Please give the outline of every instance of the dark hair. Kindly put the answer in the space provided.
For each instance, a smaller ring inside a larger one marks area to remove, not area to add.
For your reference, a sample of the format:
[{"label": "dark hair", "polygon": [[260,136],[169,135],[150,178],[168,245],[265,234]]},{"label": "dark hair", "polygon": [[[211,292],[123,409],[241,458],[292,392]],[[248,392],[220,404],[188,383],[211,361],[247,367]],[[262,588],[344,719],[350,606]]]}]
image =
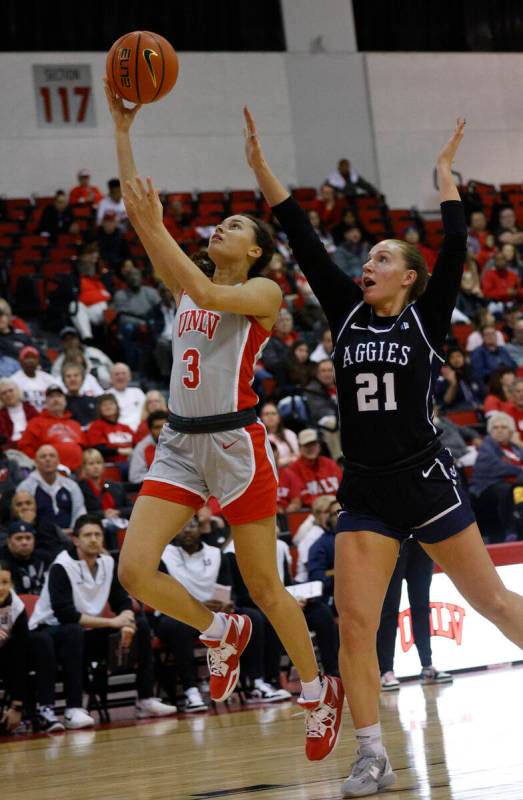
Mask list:
[{"label": "dark hair", "polygon": [[120,411],[118,401],[114,395],[110,393],[104,393],[96,398],[96,413],[99,418],[101,406],[104,402],[112,401],[115,404],[118,410],[118,414]]},{"label": "dark hair", "polygon": [[392,239],[390,241],[398,246],[405,261],[408,269],[414,270],[417,274],[416,280],[411,286],[408,297],[409,303],[418,299],[426,289],[429,277],[428,269],[425,260],[416,246],[402,240]]},{"label": "dark hair", "polygon": [[256,244],[262,249],[262,253],[249,270],[247,279],[259,276],[270,261],[276,250],[272,233],[267,224],[253,215],[246,213],[242,213],[238,215],[249,219],[253,224],[255,232]]},{"label": "dark hair", "polygon": [[8,562],[3,560],[0,560],[0,571],[5,571],[9,572],[12,576],[12,569]]},{"label": "dark hair", "polygon": [[[260,417],[262,413],[264,408],[269,405],[273,406],[278,414],[279,419],[278,424],[276,430],[273,434],[278,440],[286,443],[291,451],[292,453],[292,446],[287,437],[286,433],[286,429],[284,425],[283,420],[278,410],[277,404],[270,400],[263,403],[260,410]],[[269,440],[272,448],[277,452],[277,448],[275,444]]]},{"label": "dark hair", "polygon": [[202,249],[195,253],[191,257],[191,259],[208,278],[212,278],[214,274],[215,270],[215,264],[210,258],[208,254],[206,249]]},{"label": "dark hair", "polygon": [[111,178],[107,183],[107,185],[109,189],[110,190],[114,188],[120,188],[120,180],[117,178]]},{"label": "dark hair", "polygon": [[169,415],[166,410],[158,409],[148,415],[147,420],[147,424],[149,429],[151,430],[154,423],[159,420],[167,420]]},{"label": "dark hair", "polygon": [[504,393],[501,379],[506,374],[514,374],[514,370],[507,367],[500,367],[492,372],[488,381],[488,393],[492,394],[501,399],[506,401],[508,398]]},{"label": "dark hair", "polygon": [[102,522],[99,516],[95,514],[90,513],[86,513],[79,516],[76,521],[74,525],[73,532],[73,536],[78,537],[81,529],[88,524],[93,525],[97,525],[100,529],[102,533],[104,532]]}]

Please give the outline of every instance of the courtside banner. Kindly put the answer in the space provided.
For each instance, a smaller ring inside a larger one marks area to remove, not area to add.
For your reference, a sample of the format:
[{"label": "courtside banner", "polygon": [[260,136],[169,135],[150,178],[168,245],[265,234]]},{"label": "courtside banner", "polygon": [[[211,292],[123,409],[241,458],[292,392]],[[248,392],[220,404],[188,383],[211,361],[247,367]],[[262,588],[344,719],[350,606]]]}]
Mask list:
[{"label": "courtside banner", "polygon": [[[523,660],[521,649],[504,637],[493,624],[489,622],[472,609],[445,574],[439,573],[433,576],[430,594],[431,610],[431,642],[434,666],[439,670],[457,670]],[[406,582],[404,580],[399,614],[394,665],[394,671],[397,677],[411,677],[419,674],[421,669],[417,651],[413,640],[411,618]],[[519,593],[523,584],[523,563],[496,567],[507,588]]]}]

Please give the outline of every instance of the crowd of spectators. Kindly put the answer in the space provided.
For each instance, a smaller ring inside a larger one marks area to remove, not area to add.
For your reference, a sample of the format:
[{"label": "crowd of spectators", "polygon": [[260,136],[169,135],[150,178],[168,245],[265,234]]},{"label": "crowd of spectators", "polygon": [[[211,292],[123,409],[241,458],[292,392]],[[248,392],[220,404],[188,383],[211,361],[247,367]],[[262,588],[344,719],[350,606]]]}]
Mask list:
[{"label": "crowd of spectators", "polygon": [[[29,317],[17,316],[17,292],[0,301],[0,672],[12,701],[2,724],[13,731],[28,712],[39,731],[90,726],[95,720],[81,702],[86,664],[126,659],[137,675],[136,716],[159,716],[176,713],[176,687],[179,680],[184,710],[195,713],[208,708],[194,663],[195,631],[167,617],[138,609],[117,581],[115,564],[137,491],[153,459],[157,442],[166,419],[172,331],[176,310],[170,290],[155,281],[152,269],[129,232],[118,179],[110,180],[105,198],[83,168],[69,197],[60,190],[43,210],[34,231],[45,241],[58,244],[63,236],[75,238],[78,256],[65,280],[58,283],[59,325],[45,313]],[[435,421],[472,496],[484,538],[492,542],[523,538],[523,237],[513,209],[507,205],[486,210],[468,200],[469,248],[444,364],[435,390]],[[322,586],[312,597],[300,600],[316,639],[324,670],[337,672],[337,634],[333,596],[334,536],[341,458],[332,337],[315,296],[295,262],[284,235],[272,221],[277,250],[264,274],[281,286],[284,300],[272,335],[255,368],[255,386],[279,473],[278,506],[278,560],[283,582]],[[213,498],[166,549],[161,566],[213,609],[235,609],[250,615],[256,634],[243,666],[247,699],[273,703],[290,696],[280,683],[281,648],[264,616],[249,597],[239,573],[226,521]],[[438,249],[426,243],[422,218],[413,213],[400,231],[388,223],[386,200],[343,158],[314,196],[305,202],[309,219],[339,267],[358,282],[373,242],[387,234],[399,235],[418,247],[432,270]],[[182,195],[165,197],[165,223],[191,255],[202,247],[213,221],[196,218]],[[164,661],[175,654],[175,673],[162,687],[168,703],[154,699],[152,635],[158,639]],[[62,723],[54,708],[54,688],[57,667],[63,672],[66,709]],[[374,234],[362,198],[384,222]],[[20,601],[19,595],[39,596],[34,610]],[[297,532],[289,520],[299,510],[305,520]],[[20,678],[31,670],[36,674],[32,685]],[[90,209],[92,224],[74,210]],[[289,544],[298,557],[294,567]]]}]

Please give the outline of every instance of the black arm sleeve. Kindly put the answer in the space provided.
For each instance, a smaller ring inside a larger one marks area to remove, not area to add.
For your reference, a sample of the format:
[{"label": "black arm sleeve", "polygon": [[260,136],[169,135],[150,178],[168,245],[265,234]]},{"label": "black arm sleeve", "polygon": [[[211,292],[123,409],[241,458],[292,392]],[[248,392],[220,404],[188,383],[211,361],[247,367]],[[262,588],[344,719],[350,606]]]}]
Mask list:
[{"label": "black arm sleeve", "polygon": [[362,300],[362,291],[353,280],[343,273],[330,258],[303,210],[293,198],[288,198],[271,209],[287,235],[295,257],[328,319],[335,339],[352,306]]},{"label": "black arm sleeve", "polygon": [[232,574],[229,560],[222,555],[219,572],[217,576],[216,582],[221,585],[226,586],[232,586],[233,581],[232,578]]},{"label": "black arm sleeve", "polygon": [[74,623],[78,623],[80,619],[81,614],[74,605],[72,588],[69,577],[61,564],[55,564],[51,566],[49,574],[49,590],[51,605],[54,613],[60,624]]},{"label": "black arm sleeve", "polygon": [[460,285],[466,253],[466,243],[467,231],[463,205],[460,201],[452,200],[441,203],[441,209],[444,232],[444,241],[426,290],[416,304],[419,311],[431,345],[437,350],[441,350],[450,326],[450,322]]},{"label": "black arm sleeve", "polygon": [[119,614],[125,610],[132,610],[132,601],[130,597],[119,582],[117,575],[116,564],[115,566],[108,601],[110,608],[114,613]]},{"label": "black arm sleeve", "polygon": [[11,701],[24,701],[26,694],[26,686],[28,670],[28,644],[29,640],[27,615],[25,609],[18,616],[11,630],[8,643],[9,647],[9,691],[11,695]]}]

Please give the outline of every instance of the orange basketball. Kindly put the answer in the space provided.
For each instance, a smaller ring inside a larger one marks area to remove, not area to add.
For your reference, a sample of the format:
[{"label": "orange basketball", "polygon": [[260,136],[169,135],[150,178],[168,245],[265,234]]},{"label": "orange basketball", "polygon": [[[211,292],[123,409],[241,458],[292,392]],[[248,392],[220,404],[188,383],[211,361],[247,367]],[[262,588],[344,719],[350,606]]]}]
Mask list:
[{"label": "orange basketball", "polygon": [[147,31],[135,31],[124,35],[115,42],[108,53],[106,63],[107,77],[115,92],[124,99],[134,103],[151,103],[166,95],[175,85],[178,75],[179,67],[177,54],[172,46],[163,36]]}]

